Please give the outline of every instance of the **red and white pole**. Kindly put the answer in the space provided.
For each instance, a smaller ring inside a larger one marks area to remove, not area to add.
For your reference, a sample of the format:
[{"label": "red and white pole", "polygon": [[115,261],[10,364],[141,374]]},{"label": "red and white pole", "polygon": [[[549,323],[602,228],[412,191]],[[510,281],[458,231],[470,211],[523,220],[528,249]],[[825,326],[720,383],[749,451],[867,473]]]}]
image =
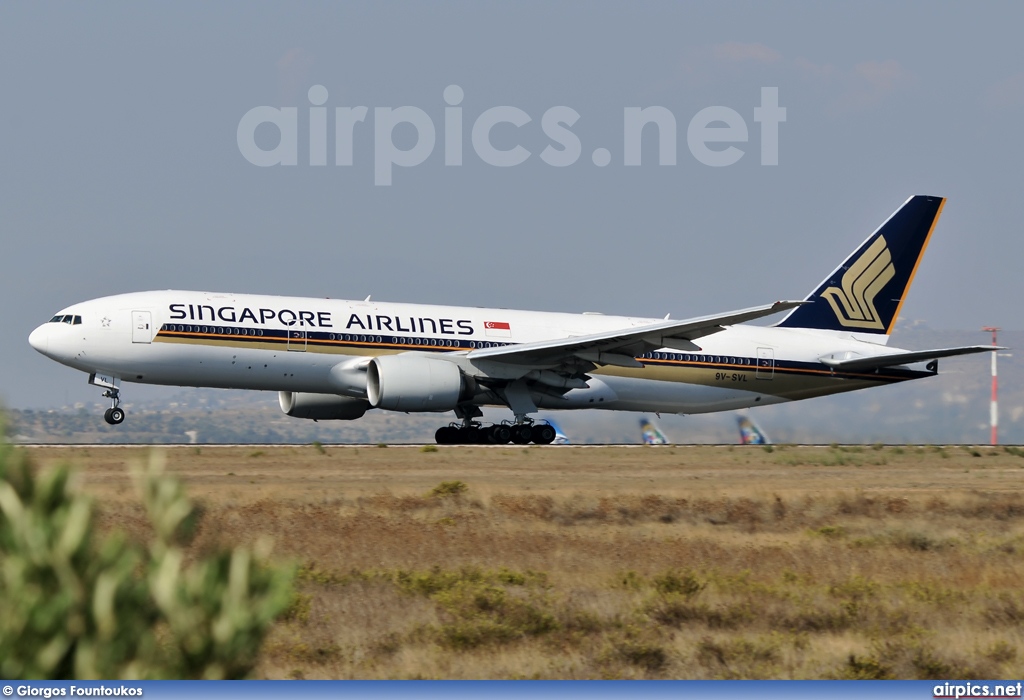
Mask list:
[{"label": "red and white pole", "polygon": [[[991,354],[991,369],[992,383],[991,394],[990,417],[991,433],[990,444],[994,446],[998,444],[998,391],[997,368],[997,359],[998,351],[994,350]],[[992,345],[997,347],[997,332],[1002,329],[996,327],[985,327],[981,330],[992,333]]]}]

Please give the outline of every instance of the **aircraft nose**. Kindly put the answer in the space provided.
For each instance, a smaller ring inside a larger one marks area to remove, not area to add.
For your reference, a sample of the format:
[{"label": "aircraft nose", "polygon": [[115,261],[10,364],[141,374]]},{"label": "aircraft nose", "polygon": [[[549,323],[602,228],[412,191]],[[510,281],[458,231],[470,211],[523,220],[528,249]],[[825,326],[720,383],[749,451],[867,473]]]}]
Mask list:
[{"label": "aircraft nose", "polygon": [[43,324],[36,328],[30,335],[28,339],[30,345],[37,351],[43,354],[47,354],[48,350],[49,332],[48,324]]}]

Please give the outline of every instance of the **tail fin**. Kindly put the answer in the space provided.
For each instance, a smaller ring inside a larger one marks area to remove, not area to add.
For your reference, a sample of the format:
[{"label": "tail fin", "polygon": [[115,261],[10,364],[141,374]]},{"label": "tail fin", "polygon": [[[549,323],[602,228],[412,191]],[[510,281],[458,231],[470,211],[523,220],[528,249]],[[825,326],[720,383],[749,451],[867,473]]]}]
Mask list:
[{"label": "tail fin", "polygon": [[642,418],[640,421],[641,434],[644,444],[653,445],[661,445],[668,444],[668,440],[653,422],[646,418]]},{"label": "tail fin", "polygon": [[737,418],[741,444],[765,445],[771,443],[767,436],[753,420],[753,419],[746,415],[739,415]]},{"label": "tail fin", "polygon": [[846,260],[827,277],[805,300],[813,302],[796,308],[779,323],[779,327],[823,329],[889,336],[892,331],[900,310],[945,202],[941,197],[917,195],[910,198],[894,213]]}]

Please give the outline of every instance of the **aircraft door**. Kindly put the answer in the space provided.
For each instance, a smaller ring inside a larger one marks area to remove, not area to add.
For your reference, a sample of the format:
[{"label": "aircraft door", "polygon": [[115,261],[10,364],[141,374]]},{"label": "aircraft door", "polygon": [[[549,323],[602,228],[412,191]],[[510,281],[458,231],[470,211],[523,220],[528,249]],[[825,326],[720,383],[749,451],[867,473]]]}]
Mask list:
[{"label": "aircraft door", "polygon": [[152,324],[150,311],[132,311],[132,343],[144,343],[148,344],[152,342]]},{"label": "aircraft door", "polygon": [[757,366],[755,374],[756,379],[764,379],[768,380],[773,379],[774,373],[774,352],[772,348],[762,348],[757,348]]},{"label": "aircraft door", "polygon": [[287,351],[297,351],[302,352],[306,351],[307,343],[307,333],[305,328],[291,328],[288,332],[288,340]]}]

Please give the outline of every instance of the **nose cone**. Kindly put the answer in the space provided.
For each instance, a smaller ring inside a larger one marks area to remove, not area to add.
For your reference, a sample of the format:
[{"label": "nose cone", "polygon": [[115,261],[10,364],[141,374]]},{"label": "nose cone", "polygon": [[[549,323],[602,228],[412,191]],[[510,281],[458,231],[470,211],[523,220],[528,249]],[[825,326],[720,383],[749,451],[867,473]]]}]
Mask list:
[{"label": "nose cone", "polygon": [[30,345],[37,351],[43,354],[48,354],[49,328],[49,324],[43,324],[36,328],[30,335],[28,339]]}]

